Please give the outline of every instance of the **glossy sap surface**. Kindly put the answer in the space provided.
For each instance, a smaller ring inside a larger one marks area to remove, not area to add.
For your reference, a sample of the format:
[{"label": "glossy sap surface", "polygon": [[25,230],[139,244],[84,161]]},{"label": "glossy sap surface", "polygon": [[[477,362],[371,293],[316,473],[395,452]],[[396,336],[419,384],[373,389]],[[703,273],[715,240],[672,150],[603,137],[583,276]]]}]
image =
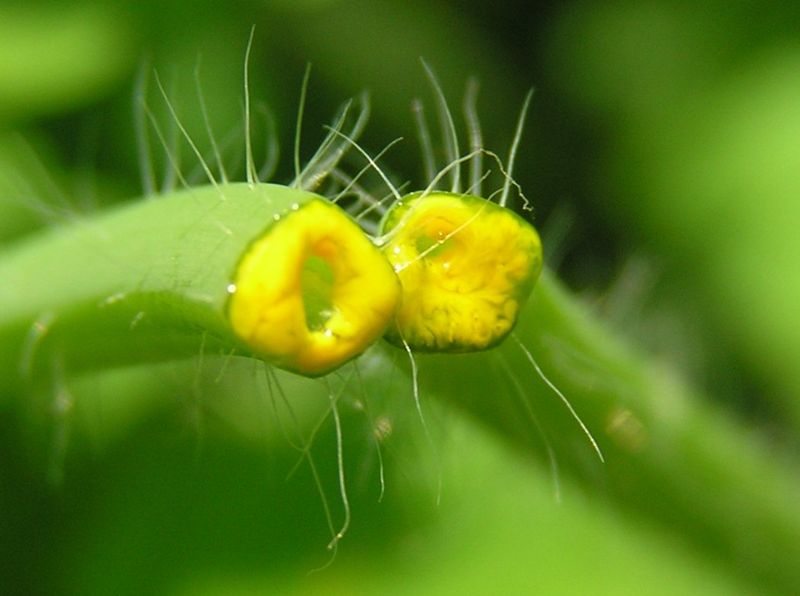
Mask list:
[{"label": "glossy sap surface", "polygon": [[427,194],[417,193],[406,197],[392,208],[384,220],[382,231],[389,237],[383,249],[402,283],[402,300],[387,338],[394,343],[406,342],[412,349],[434,352],[465,352],[486,349],[500,342],[513,328],[521,306],[529,295],[541,271],[542,254],[539,236],[532,226],[512,211],[480,197],[435,191]]}]

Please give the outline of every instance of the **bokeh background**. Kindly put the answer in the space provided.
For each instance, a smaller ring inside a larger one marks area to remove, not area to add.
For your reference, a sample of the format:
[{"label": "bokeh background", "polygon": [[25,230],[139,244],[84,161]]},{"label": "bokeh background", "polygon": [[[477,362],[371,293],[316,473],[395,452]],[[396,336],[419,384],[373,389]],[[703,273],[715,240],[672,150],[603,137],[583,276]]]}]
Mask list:
[{"label": "bokeh background", "polygon": [[[364,145],[374,152],[399,135],[406,139],[386,160],[392,172],[419,182],[422,172],[410,105],[415,97],[433,103],[419,57],[431,64],[456,111],[470,75],[480,80],[479,109],[487,146],[505,153],[525,92],[536,89],[515,175],[535,206],[535,222],[544,234],[548,263],[602,323],[701,394],[765,457],[782,462],[795,489],[800,425],[800,64],[799,6],[784,2],[568,1],[554,4],[521,2],[275,0],[267,2],[37,2],[0,4],[0,193],[0,242],[11,244],[64,214],[92,211],[142,195],[134,96],[138,81],[150,81],[146,94],[157,119],[165,112],[150,75],[155,68],[189,127],[204,134],[193,74],[197,71],[215,130],[236,140],[242,119],[242,64],[250,28],[256,26],[249,73],[252,98],[270,109],[283,152],[276,179],[289,179],[294,121],[304,67],[313,64],[303,140],[308,156],[341,101],[368,89],[373,110]],[[797,593],[796,575],[748,576],[740,554],[704,539],[704,527],[660,524],[563,476],[558,500],[549,468],[453,407],[431,404],[436,450],[416,430],[385,437],[386,493],[381,502],[374,450],[356,407],[345,414],[354,523],[330,568],[308,575],[327,560],[327,529],[320,500],[305,466],[286,478],[297,456],[280,432],[260,381],[244,366],[223,377],[192,362],[98,375],[72,383],[70,412],[33,416],[16,399],[0,401],[0,593],[46,593],[445,593]],[[331,425],[314,446],[333,514],[340,515]],[[408,403],[379,406],[394,426],[413,428],[413,407]],[[765,553],[775,551],[765,520]],[[440,469],[443,489],[438,506],[436,484]],[[662,479],[652,478],[654,500]],[[691,486],[693,477],[669,479]]]}]

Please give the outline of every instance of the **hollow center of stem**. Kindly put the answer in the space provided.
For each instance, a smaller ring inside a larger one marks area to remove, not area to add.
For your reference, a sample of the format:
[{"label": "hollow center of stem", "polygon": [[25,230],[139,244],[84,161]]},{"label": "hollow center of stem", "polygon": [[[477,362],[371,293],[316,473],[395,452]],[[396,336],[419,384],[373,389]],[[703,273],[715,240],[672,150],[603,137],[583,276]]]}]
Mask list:
[{"label": "hollow center of stem", "polygon": [[361,353],[381,336],[393,319],[400,296],[400,283],[389,261],[348,215],[335,205],[312,195],[305,203],[287,210],[250,245],[238,264],[233,280],[235,291],[230,294],[227,311],[232,330],[256,355],[279,367],[308,376],[318,376],[328,373]]},{"label": "hollow center of stem", "polygon": [[333,271],[328,261],[317,255],[311,255],[304,261],[301,274],[301,289],[307,328],[311,331],[322,331],[335,311],[333,303],[333,290],[335,282]]}]

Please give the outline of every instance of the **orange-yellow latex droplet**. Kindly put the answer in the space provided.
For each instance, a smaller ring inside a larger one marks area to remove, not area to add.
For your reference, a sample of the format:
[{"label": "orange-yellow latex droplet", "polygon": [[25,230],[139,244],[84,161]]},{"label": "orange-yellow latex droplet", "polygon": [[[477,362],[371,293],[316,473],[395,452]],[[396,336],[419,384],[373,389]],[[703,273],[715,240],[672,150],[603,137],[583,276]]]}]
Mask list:
[{"label": "orange-yellow latex droplet", "polygon": [[321,200],[313,200],[285,214],[251,245],[238,266],[231,288],[236,288],[228,302],[228,314],[233,330],[257,354],[279,367],[312,376],[326,373],[359,354],[384,333],[394,314],[400,293],[398,280],[387,260],[352,220],[337,207]]},{"label": "orange-yellow latex droplet", "polygon": [[542,268],[542,255],[540,239],[535,229],[512,211],[479,197],[440,192],[425,195],[418,193],[404,198],[387,215],[382,229],[390,238],[382,249],[398,274],[402,285],[402,300],[386,338],[395,343],[406,341],[412,349],[431,352],[466,352],[486,349],[498,343],[512,330],[521,307],[529,295]]}]

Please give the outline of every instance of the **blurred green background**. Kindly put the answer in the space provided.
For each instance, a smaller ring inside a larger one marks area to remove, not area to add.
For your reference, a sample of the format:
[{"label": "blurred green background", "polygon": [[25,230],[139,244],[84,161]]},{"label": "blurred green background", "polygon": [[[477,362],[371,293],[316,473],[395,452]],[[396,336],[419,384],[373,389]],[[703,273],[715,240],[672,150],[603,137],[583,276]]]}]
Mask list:
[{"label": "blurred green background", "polygon": [[[433,65],[453,106],[458,109],[469,75],[481,81],[480,110],[487,146],[505,153],[524,93],[537,89],[515,174],[535,208],[550,265],[606,326],[616,329],[643,353],[704,393],[741,441],[783,465],[795,491],[800,445],[800,88],[800,4],[716,1],[572,1],[559,3],[395,2],[316,0],[173,2],[42,2],[0,3],[0,242],[13,244],[43,225],[141,195],[133,96],[137,79],[155,67],[190,129],[203,131],[192,74],[197,67],[215,131],[236,141],[242,118],[242,61],[251,25],[257,26],[250,67],[251,96],[272,110],[283,154],[276,179],[290,178],[293,127],[303,69],[313,63],[303,144],[307,157],[340,101],[368,89],[373,111],[364,144],[374,152],[399,135],[407,140],[387,158],[391,170],[419,183],[422,173],[410,105],[417,96],[433,106],[419,58]],[[282,435],[260,379],[250,363],[234,361],[223,378],[193,362],[110,372],[72,381],[68,415],[43,396],[0,400],[0,593],[96,594],[405,593],[798,593],[797,575],[747,575],[746,553],[718,547],[701,524],[663,524],[608,496],[599,481],[588,487],[563,474],[559,502],[547,465],[451,404],[427,403],[436,449],[424,440],[411,405],[375,395],[372,408],[395,432],[382,434],[387,492],[382,502],[372,431],[357,403],[345,405],[345,439],[354,521],[330,568],[308,575],[327,560],[328,533],[320,500],[306,465],[287,478],[297,456]],[[332,429],[327,425],[313,448],[335,517],[340,520]],[[310,420],[324,408],[324,395],[305,384],[298,411]],[[692,487],[694,477],[648,478],[656,502],[664,481]],[[765,526],[763,557],[781,556]],[[149,101],[158,115],[164,112],[150,81]],[[742,507],[769,510],[771,503],[742,503]],[[437,505],[437,469],[442,477],[441,503]],[[695,493],[698,502],[716,495]]]}]

